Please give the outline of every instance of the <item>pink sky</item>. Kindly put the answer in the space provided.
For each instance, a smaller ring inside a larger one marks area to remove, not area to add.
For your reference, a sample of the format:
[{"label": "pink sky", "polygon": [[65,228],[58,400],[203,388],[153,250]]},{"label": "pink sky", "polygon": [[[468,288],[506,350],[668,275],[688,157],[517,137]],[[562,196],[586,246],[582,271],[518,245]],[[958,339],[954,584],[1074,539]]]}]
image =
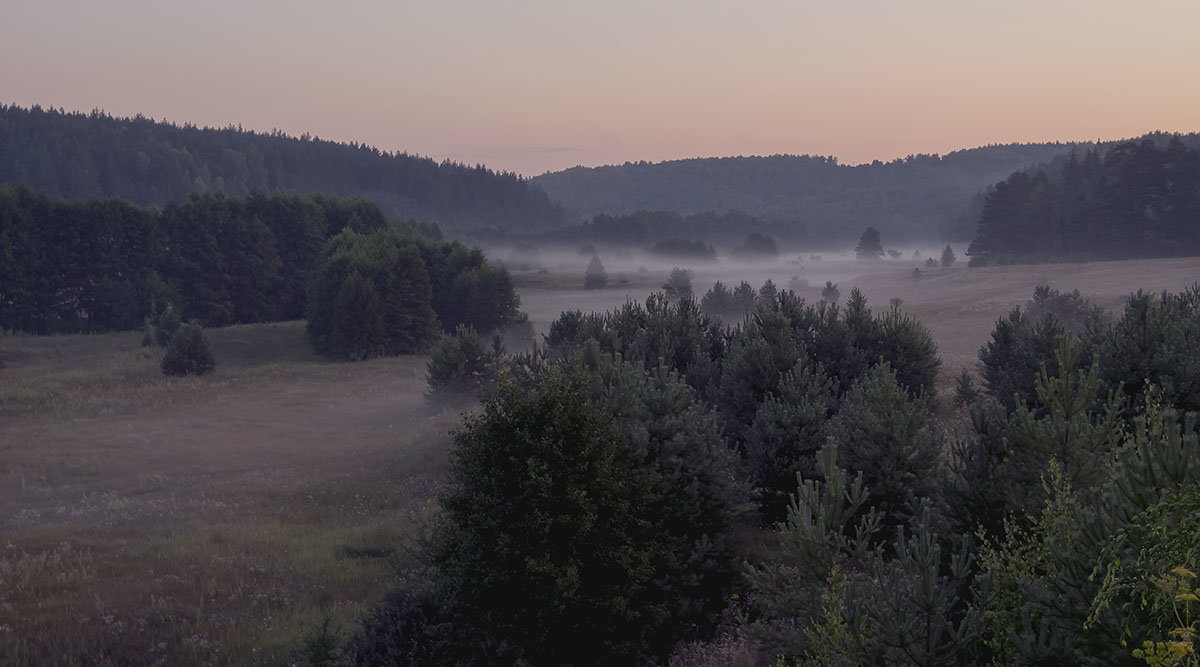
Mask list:
[{"label": "pink sky", "polygon": [[16,0],[6,3],[0,28],[0,102],[151,116],[181,122],[311,134],[534,175],[571,166],[708,156],[789,153],[834,155],[847,164],[996,143],[1123,138],[1153,130],[1200,131],[1200,1],[1012,0],[997,4],[962,0],[684,1],[445,0],[438,2],[275,0],[180,2],[165,0]]}]

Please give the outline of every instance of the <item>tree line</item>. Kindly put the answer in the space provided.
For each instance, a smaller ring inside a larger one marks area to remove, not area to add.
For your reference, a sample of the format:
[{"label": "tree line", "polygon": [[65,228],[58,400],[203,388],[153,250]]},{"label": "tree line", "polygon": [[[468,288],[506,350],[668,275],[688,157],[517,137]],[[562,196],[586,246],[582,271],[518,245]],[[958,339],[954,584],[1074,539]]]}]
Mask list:
[{"label": "tree line", "polygon": [[[408,583],[368,617],[346,654],[364,664],[664,664],[682,643],[733,631],[782,664],[1169,664],[1170,656],[1196,655],[1196,554],[1200,548],[1200,444],[1194,419],[1200,384],[1200,286],[1179,294],[1135,294],[1114,318],[1079,296],[1044,288],[999,322],[980,354],[981,388],[961,380],[954,399],[969,416],[969,427],[956,435],[938,426],[935,381],[941,364],[927,330],[896,306],[876,314],[855,289],[845,303],[806,304],[791,292],[764,285],[739,325],[730,326],[705,314],[692,297],[657,295],[603,314],[566,313],[550,327],[545,348],[498,363],[476,343],[452,348],[487,358],[473,369],[494,374],[481,406],[455,435],[439,524]],[[767,526],[769,537],[749,537],[755,526]]]},{"label": "tree line", "polygon": [[1119,143],[1105,151],[1071,152],[1068,158],[1045,169],[1017,172],[994,186],[987,194],[979,216],[977,235],[968,250],[972,265],[1184,256],[1200,254],[1200,146],[1189,146],[1178,136],[1165,141],[1144,140]]},{"label": "tree line", "polygon": [[363,144],[334,142],[305,135],[296,139],[277,131],[262,133],[231,127],[219,129],[172,124],[142,117],[116,118],[97,110],[88,114],[50,109],[0,106],[0,184],[24,185],[69,199],[121,198],[142,205],[162,205],[182,201],[191,193],[221,193],[235,197],[248,197],[252,192],[325,193],[340,197],[361,196],[375,203],[390,217],[422,219],[457,229],[491,226],[528,228],[552,226],[564,222],[563,212],[539,189],[515,174],[399,153],[390,153]]},{"label": "tree line", "polygon": [[603,214],[620,217],[642,211],[671,211],[683,216],[714,211],[738,211],[780,227],[773,230],[759,230],[789,241],[808,242],[817,247],[839,246],[854,241],[853,232],[871,224],[898,242],[926,241],[940,237],[949,241],[964,241],[955,218],[975,194],[1018,169],[1048,161],[1072,148],[1070,143],[996,145],[952,152],[945,155],[913,155],[885,163],[845,165],[830,157],[802,155],[689,159],[654,163],[641,162],[591,168],[577,167],[536,177],[532,180],[581,220]]},{"label": "tree line", "polygon": [[[143,208],[115,198],[68,202],[22,187],[0,186],[0,328],[38,334],[131,330],[142,327],[146,318],[171,306],[174,317],[208,326],[326,317],[323,308],[341,308],[335,319],[362,315],[347,306],[354,290],[372,290],[396,303],[418,302],[434,316],[416,328],[421,345],[431,341],[428,331],[468,324],[487,332],[504,327],[518,315],[515,291],[506,270],[488,265],[482,251],[442,240],[435,224],[388,220],[377,206],[359,198],[253,193],[245,198],[195,194],[161,209]],[[329,347],[322,351],[353,358],[420,349],[370,343],[355,348]],[[331,265],[343,259],[343,249],[371,257],[340,277]],[[372,255],[357,246],[393,247],[391,254]],[[394,276],[404,272],[416,281],[397,283]],[[330,300],[313,300],[312,295],[325,296],[333,290]],[[407,319],[389,323],[408,327]]]}]

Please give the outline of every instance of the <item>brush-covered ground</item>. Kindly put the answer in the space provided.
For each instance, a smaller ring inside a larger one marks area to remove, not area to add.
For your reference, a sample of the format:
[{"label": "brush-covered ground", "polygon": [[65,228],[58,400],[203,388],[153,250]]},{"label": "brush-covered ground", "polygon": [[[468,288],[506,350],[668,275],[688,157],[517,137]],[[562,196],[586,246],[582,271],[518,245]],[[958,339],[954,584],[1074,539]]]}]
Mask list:
[{"label": "brush-covered ground", "polygon": [[[0,336],[0,664],[275,664],[295,661],[306,645],[320,645],[325,633],[346,637],[386,591],[398,584],[400,565],[429,528],[437,479],[444,469],[449,435],[460,414],[425,404],[425,357],[405,357],[350,364],[330,362],[312,355],[301,321],[208,330],[218,370],[201,378],[164,378],[158,368],[160,350],[140,347],[141,333],[48,337]],[[909,263],[808,262],[696,268],[695,288],[701,294],[716,280],[759,284],[769,276],[782,288],[796,275],[800,294],[815,301],[825,280],[838,282],[843,298],[857,285],[878,309],[894,298],[931,329],[943,357],[943,397],[959,368],[971,369],[997,318],[1029,299],[1038,283],[1081,293],[1114,310],[1136,289],[1177,291],[1200,279],[1200,258],[970,269],[923,269],[915,280]],[[616,271],[606,290],[582,290],[583,260],[579,268],[515,273],[523,307],[541,333],[563,309],[604,310],[644,296],[662,284],[668,269]]]}]

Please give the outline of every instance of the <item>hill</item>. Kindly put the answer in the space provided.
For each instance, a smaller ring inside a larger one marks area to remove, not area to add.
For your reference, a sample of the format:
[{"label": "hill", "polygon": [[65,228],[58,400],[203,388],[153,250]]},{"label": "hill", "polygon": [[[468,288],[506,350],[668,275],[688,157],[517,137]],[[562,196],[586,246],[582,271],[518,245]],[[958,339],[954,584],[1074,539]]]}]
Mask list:
[{"label": "hill", "polygon": [[971,199],[987,186],[1028,165],[1045,162],[1068,152],[1075,144],[1045,143],[997,145],[957,151],[944,155],[916,155],[886,163],[844,165],[829,157],[786,155],[689,159],[657,163],[631,163],[591,168],[577,167],[536,177],[532,181],[579,219],[601,214],[619,215],[641,211],[671,211],[683,214],[737,210],[767,221],[807,229],[796,236],[818,244],[842,244],[855,239],[868,224],[882,230],[885,242],[938,239],[968,241],[974,225],[962,225],[960,218],[970,218]]},{"label": "hill", "polygon": [[356,143],[339,143],[306,136],[291,137],[277,131],[267,134],[230,127],[219,129],[164,123],[142,117],[116,118],[96,110],[89,114],[0,105],[0,184],[22,185],[72,200],[115,197],[145,206],[180,202],[193,192],[246,196],[253,191],[364,197],[378,205],[388,216],[435,222],[447,230],[497,226],[548,227],[563,222],[563,212],[542,192],[518,175],[398,153],[391,153]]}]

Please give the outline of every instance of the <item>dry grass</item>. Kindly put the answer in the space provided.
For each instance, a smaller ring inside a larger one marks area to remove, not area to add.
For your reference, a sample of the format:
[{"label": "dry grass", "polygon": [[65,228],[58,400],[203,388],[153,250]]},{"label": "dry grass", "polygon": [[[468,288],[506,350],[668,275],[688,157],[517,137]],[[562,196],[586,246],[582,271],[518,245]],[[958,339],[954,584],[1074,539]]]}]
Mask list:
[{"label": "dry grass", "polygon": [[446,434],[459,417],[425,407],[424,359],[415,357],[336,365],[311,357],[300,322],[210,331],[219,370],[203,378],[164,379],[153,354],[139,347],[139,335],[0,337],[0,356],[7,361],[0,382],[0,664],[273,664],[288,661],[303,637],[327,618],[345,634],[396,581],[398,565],[428,524],[436,480],[445,461]]}]

